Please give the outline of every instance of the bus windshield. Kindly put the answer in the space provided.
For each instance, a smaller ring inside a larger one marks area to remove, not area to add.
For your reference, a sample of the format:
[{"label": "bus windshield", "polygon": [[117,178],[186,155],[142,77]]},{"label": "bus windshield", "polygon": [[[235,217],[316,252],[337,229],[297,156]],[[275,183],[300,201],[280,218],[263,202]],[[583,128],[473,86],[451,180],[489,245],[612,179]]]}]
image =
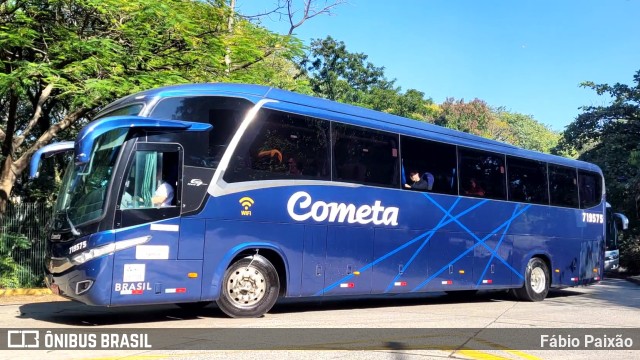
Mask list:
[{"label": "bus windshield", "polygon": [[71,227],[73,229],[74,225],[84,223],[98,218],[103,214],[105,195],[112,178],[112,171],[118,154],[127,134],[127,128],[110,131],[100,136],[96,141],[90,156],[90,162],[79,164],[70,163],[65,175],[57,202],[54,209],[56,215],[64,214],[66,221],[54,221],[54,230]]}]

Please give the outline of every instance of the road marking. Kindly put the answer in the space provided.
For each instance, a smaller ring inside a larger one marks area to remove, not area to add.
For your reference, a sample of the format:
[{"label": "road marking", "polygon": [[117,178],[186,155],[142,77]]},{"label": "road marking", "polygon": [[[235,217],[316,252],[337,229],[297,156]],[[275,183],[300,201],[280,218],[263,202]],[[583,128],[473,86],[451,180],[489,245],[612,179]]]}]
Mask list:
[{"label": "road marking", "polygon": [[508,358],[499,356],[481,351],[473,350],[457,350],[454,354],[459,354],[473,359],[486,360],[511,360]]},{"label": "road marking", "polygon": [[[507,359],[512,360],[512,357],[503,357],[498,355],[476,350],[459,350],[454,353],[459,354],[473,359],[482,360],[500,360]],[[541,360],[541,358],[535,356],[518,350],[504,349],[498,350],[499,351],[503,351],[521,358],[529,360]]]},{"label": "road marking", "polygon": [[525,359],[530,360],[540,360],[542,359],[538,357],[518,350],[510,350],[504,349],[503,351],[507,352]]},{"label": "road marking", "polygon": [[160,354],[158,355],[131,355],[129,356],[125,355],[108,357],[92,358],[87,358],[83,360],[147,360],[162,359],[171,357],[186,356],[191,356],[195,354]]}]

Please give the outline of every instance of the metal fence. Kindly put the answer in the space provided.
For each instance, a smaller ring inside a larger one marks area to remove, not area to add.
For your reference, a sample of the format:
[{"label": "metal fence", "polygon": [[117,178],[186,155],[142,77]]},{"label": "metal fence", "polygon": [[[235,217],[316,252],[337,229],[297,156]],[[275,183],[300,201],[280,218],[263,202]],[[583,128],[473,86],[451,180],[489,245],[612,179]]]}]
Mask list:
[{"label": "metal fence", "polygon": [[0,287],[5,288],[28,287],[36,287],[43,286],[43,262],[45,254],[45,226],[51,218],[52,213],[51,207],[43,203],[23,203],[19,204],[9,204],[6,213],[0,220]]}]

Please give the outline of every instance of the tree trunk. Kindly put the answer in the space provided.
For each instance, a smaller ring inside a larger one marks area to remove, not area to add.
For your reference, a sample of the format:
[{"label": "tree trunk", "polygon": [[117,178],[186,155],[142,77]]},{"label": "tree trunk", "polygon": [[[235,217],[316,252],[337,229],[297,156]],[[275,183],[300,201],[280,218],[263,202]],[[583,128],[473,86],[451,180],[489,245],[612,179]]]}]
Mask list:
[{"label": "tree trunk", "polygon": [[13,170],[13,160],[11,155],[5,157],[0,175],[0,218],[2,218],[6,212],[8,203],[9,203],[11,191],[14,185],[16,180],[16,176]]},{"label": "tree trunk", "polygon": [[[233,30],[235,11],[236,0],[230,0],[230,12],[228,20],[228,27],[227,29],[230,37],[233,33]],[[226,67],[226,72],[228,75],[231,71],[231,50],[228,44],[225,50],[225,55],[224,59]]]},{"label": "tree trunk", "polygon": [[53,125],[44,133],[40,136],[33,146],[23,152],[19,159],[14,161],[11,153],[5,157],[0,174],[0,219],[5,214],[11,193],[18,176],[27,168],[31,157],[38,149],[47,144],[61,131],[66,129],[79,119],[89,112],[89,108],[81,108],[68,114],[63,120]]}]

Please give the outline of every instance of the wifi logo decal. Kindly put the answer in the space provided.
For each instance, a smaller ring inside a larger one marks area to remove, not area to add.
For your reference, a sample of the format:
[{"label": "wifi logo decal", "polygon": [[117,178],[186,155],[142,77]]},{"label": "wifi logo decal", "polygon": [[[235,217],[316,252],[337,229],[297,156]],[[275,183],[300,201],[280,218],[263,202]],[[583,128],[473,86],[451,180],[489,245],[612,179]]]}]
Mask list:
[{"label": "wifi logo decal", "polygon": [[242,206],[241,215],[246,216],[251,216],[251,211],[250,209],[254,203],[253,199],[249,197],[244,197],[239,200],[239,202]]}]

